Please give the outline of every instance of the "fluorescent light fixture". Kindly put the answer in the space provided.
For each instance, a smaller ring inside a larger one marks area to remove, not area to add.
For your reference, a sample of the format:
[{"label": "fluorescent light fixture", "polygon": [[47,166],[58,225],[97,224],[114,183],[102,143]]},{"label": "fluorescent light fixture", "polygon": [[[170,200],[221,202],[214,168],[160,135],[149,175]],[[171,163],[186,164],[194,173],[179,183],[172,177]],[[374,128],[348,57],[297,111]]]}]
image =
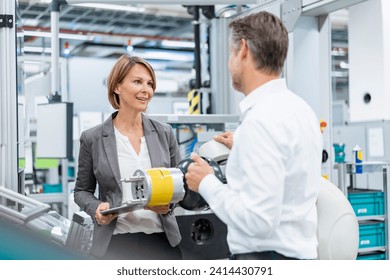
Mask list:
[{"label": "fluorescent light fixture", "polygon": [[[59,33],[59,38],[64,39],[75,40],[79,40],[86,41],[84,40],[90,41],[94,40],[94,36],[90,35],[79,34],[75,34]],[[24,36],[44,37],[50,37],[53,35],[49,32],[33,31],[24,31]]]},{"label": "fluorescent light fixture", "polygon": [[145,10],[146,9],[138,7],[121,5],[106,4],[90,3],[92,4],[86,3],[82,4],[73,4],[71,5],[82,7],[93,8],[109,10],[124,11],[135,12],[143,13]]},{"label": "fluorescent light fixture", "polygon": [[134,50],[134,47],[132,45],[128,45],[126,48],[127,52],[130,53]]},{"label": "fluorescent light fixture", "polygon": [[164,40],[161,42],[161,46],[166,47],[176,47],[189,48],[193,48],[195,47],[195,43],[194,42],[182,41]]},{"label": "fluorescent light fixture", "polygon": [[43,52],[46,53],[50,53],[52,52],[51,48],[36,47],[30,46],[25,46],[24,48],[23,46],[23,51],[28,52],[43,53]]},{"label": "fluorescent light fixture", "polygon": [[140,52],[135,50],[132,54],[138,56],[139,56],[145,59],[168,60],[176,61],[191,62],[195,59],[194,58],[192,54],[184,54],[174,53],[164,52],[152,51]]}]

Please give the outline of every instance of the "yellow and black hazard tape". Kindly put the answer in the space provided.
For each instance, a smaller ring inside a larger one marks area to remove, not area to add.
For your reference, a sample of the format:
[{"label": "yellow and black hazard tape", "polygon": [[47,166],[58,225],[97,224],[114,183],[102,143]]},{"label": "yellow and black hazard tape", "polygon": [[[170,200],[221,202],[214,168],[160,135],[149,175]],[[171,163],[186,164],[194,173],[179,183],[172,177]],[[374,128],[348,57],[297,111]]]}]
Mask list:
[{"label": "yellow and black hazard tape", "polygon": [[198,91],[194,89],[188,93],[187,97],[189,104],[189,114],[200,114],[200,97],[201,93]]}]

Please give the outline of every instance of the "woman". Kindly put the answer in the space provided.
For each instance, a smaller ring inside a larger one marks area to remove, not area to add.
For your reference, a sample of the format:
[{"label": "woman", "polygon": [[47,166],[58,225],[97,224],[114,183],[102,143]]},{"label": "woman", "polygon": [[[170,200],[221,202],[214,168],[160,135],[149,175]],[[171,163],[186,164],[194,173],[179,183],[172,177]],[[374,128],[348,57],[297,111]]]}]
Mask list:
[{"label": "woman", "polygon": [[[130,183],[121,183],[119,179],[133,176],[135,169],[146,169],[154,167],[175,167],[180,160],[178,145],[170,125],[149,119],[144,113],[157,85],[154,71],[150,64],[141,58],[122,55],[113,67],[108,78],[108,98],[111,105],[116,111],[104,123],[83,132],[80,138],[80,148],[78,172],[75,189],[75,201],[95,222],[91,252],[95,257],[106,259],[181,259],[181,252],[178,246],[181,238],[178,226],[175,217],[170,209],[170,205],[151,207],[123,214],[114,214],[102,215],[100,211],[118,206],[124,201],[131,199]],[[98,184],[98,198],[94,195]]]}]

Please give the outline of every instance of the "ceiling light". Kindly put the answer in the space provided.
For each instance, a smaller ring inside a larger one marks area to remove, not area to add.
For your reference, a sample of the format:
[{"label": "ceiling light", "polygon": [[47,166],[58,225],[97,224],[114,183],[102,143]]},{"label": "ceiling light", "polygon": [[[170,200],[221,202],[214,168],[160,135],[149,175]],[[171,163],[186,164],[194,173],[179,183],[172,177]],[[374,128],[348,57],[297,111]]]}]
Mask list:
[{"label": "ceiling light", "polygon": [[[78,34],[74,34],[60,33],[59,36],[59,38],[63,39],[74,40],[79,40],[86,41],[84,40],[90,41],[94,40],[94,36],[90,35]],[[23,31],[24,35],[24,36],[43,37],[51,37],[52,35],[53,34],[49,32],[33,31]]]},{"label": "ceiling light", "polygon": [[147,59],[154,60],[152,59],[161,60],[168,60],[177,61],[188,62],[192,62],[194,58],[193,54],[173,53],[165,52],[161,51],[150,51],[134,50],[132,54],[136,56],[139,56],[145,59]]},{"label": "ceiling light", "polygon": [[194,48],[195,46],[195,42],[181,41],[164,40],[161,42],[161,46],[165,47],[169,47],[186,48]]},{"label": "ceiling light", "polygon": [[26,52],[43,53],[51,53],[51,48],[36,47],[30,46],[25,46],[24,48],[23,46],[23,51]]},{"label": "ceiling light", "polygon": [[138,7],[121,5],[105,4],[95,4],[91,3],[91,4],[86,3],[84,4],[73,4],[71,5],[82,7],[93,8],[109,10],[124,11],[133,12],[137,12],[141,13],[145,11],[145,9],[143,8]]}]

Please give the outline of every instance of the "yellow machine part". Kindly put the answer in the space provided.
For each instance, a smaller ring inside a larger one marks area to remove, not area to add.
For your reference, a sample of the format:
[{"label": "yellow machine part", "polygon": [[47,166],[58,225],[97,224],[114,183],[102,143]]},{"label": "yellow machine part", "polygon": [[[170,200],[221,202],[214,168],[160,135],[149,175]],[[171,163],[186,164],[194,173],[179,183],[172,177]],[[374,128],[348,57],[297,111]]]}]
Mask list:
[{"label": "yellow machine part", "polygon": [[169,204],[172,199],[174,190],[174,184],[172,176],[170,170],[156,168],[152,168],[147,170],[146,171],[150,177],[151,181],[151,199],[147,206],[158,206],[165,205]]}]

